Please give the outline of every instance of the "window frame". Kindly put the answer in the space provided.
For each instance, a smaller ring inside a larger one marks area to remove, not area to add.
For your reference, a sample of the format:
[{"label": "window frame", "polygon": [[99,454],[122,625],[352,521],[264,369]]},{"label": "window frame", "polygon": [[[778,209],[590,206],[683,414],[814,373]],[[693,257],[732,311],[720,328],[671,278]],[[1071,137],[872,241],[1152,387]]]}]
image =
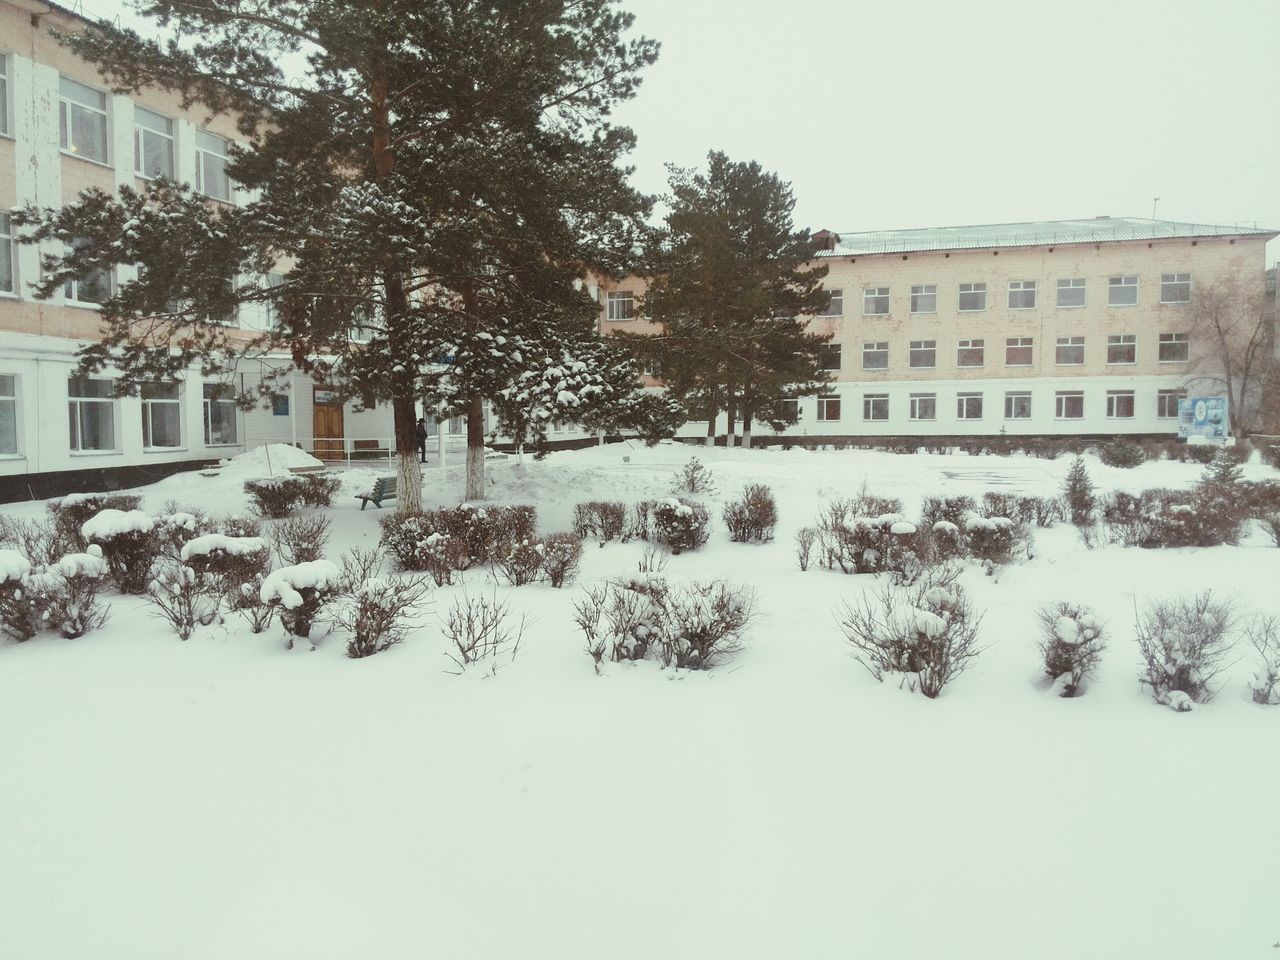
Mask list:
[{"label": "window frame", "polygon": [[[606,308],[605,317],[606,321],[619,322],[633,319],[635,312],[635,295],[633,289],[614,291],[606,291]],[[619,305],[616,311],[614,305]],[[615,313],[622,314],[626,315],[615,315]],[[625,308],[620,305],[626,304]]]},{"label": "window frame", "polygon": [[[1057,336],[1055,344],[1055,366],[1080,366],[1085,364],[1085,357],[1086,339],[1084,335]],[[1076,361],[1063,360],[1061,351],[1065,348],[1070,349],[1078,348],[1080,360]]]},{"label": "window frame", "polygon": [[[1158,389],[1157,394],[1157,408],[1156,415],[1157,419],[1178,419],[1178,401],[1187,398],[1187,391],[1183,389]],[[1169,409],[1169,401],[1173,402],[1171,412],[1162,412]]]},{"label": "window frame", "polygon": [[10,127],[11,121],[10,96],[10,55],[6,52],[0,50],[0,137],[13,137]]},{"label": "window frame", "polygon": [[[103,302],[114,295],[116,286],[114,268],[106,268],[84,276],[76,275],[67,278],[63,286],[63,297],[64,303],[76,307],[99,310]],[[81,298],[81,288],[87,276],[102,276],[105,289],[101,300],[89,300]]]},{"label": "window frame", "polygon": [[[820,394],[817,398],[817,422],[839,422],[841,418],[841,396],[837,394]],[[834,416],[827,415],[832,408],[834,408]]]},{"label": "window frame", "polygon": [[[1087,307],[1087,278],[1057,278],[1056,287],[1057,295],[1055,304],[1057,309],[1079,309]],[[1063,303],[1063,290],[1070,291],[1080,290],[1080,303]]]},{"label": "window frame", "polygon": [[[0,211],[0,263],[5,267],[0,267],[0,297],[18,297],[18,288],[17,261],[11,215],[8,211]],[[9,287],[4,286],[4,276],[5,268],[7,269]]]},{"label": "window frame", "polygon": [[[980,338],[966,338],[957,340],[956,355],[956,367],[964,369],[977,369],[985,367],[985,337]],[[961,359],[965,351],[977,351],[979,362],[975,363],[963,363]]]},{"label": "window frame", "polygon": [[829,294],[828,304],[824,309],[816,314],[816,316],[823,317],[839,317],[843,316],[843,288],[834,288],[826,292]]},{"label": "window frame", "polygon": [[[937,284],[918,284],[910,286],[910,314],[929,314],[937,312]],[[925,307],[921,305],[925,297],[931,301],[931,306]]]},{"label": "window frame", "polygon": [[[1016,390],[1014,391],[1006,391],[1004,395],[1004,420],[1030,420],[1032,416],[1032,392],[1028,390]],[[1025,401],[1025,413],[1019,415],[1018,408],[1018,401]]]},{"label": "window frame", "polygon": [[[141,407],[142,439],[144,452],[160,452],[184,449],[183,440],[182,394],[181,385],[176,382],[165,382],[161,381],[143,384],[139,392]],[[148,443],[149,438],[154,440],[155,433],[154,420],[156,406],[171,406],[176,409],[178,434],[177,443],[170,445]],[[146,397],[146,387],[173,387],[173,397]]]},{"label": "window frame", "polygon": [[[230,140],[199,127],[195,132],[194,138],[196,191],[206,198],[225,203],[233,203],[234,187],[230,175],[225,171],[229,161]],[[205,159],[206,155],[222,160],[222,174],[226,182],[227,196],[223,197],[211,192],[208,187]],[[202,137],[218,141],[223,144],[223,152],[219,154],[209,147],[202,145]]]},{"label": "window frame", "polygon": [[[956,420],[982,420],[984,415],[984,394],[980,392],[957,392],[957,407]],[[977,411],[976,415],[970,413],[971,401],[976,401]]]},{"label": "window frame", "polygon": [[[862,371],[885,371],[889,369],[890,358],[888,341],[862,341]],[[883,365],[877,366],[868,366],[868,356],[875,357],[883,353]]]},{"label": "window frame", "polygon": [[841,371],[842,367],[842,343],[833,341],[819,345],[818,356],[818,369],[829,372]]},{"label": "window frame", "polygon": [[[92,377],[87,378],[69,377],[67,381],[67,390],[70,434],[69,439],[70,451],[71,455],[97,455],[117,453],[120,451],[119,438],[119,421],[118,399],[114,393],[114,380],[110,378]],[[84,431],[85,421],[81,408],[86,404],[107,404],[110,412],[109,421],[111,425],[111,445],[107,447],[85,447],[84,442],[85,436]],[[82,396],[72,393],[73,387],[79,384],[98,382],[110,385],[111,397]]]},{"label": "window frame", "polygon": [[[238,408],[234,399],[234,387],[228,383],[214,383],[206,382],[202,386],[203,437],[205,447],[218,447],[239,446],[242,442]],[[224,440],[214,441],[212,431],[213,404],[231,405],[231,422],[234,428],[234,439],[230,441]],[[218,396],[210,397],[211,389],[218,395],[230,390],[233,399]]]},{"label": "window frame", "polygon": [[[937,393],[911,393],[909,397],[909,421],[924,422],[937,421]],[[931,416],[920,416],[920,405],[922,401],[927,401],[931,406]]]},{"label": "window frame", "polygon": [[[891,287],[863,287],[863,316],[886,316],[891,314]],[[871,307],[878,304],[882,299],[884,310],[872,310]]]},{"label": "window frame", "polygon": [[[925,340],[909,341],[909,369],[937,369],[937,339],[932,340]],[[923,354],[927,352],[932,360],[927,364],[919,364],[915,362],[917,354]]]},{"label": "window frame", "polygon": [[[0,444],[0,457],[22,457],[20,405],[20,393],[21,375],[14,373],[0,373],[0,411],[5,411],[12,417],[13,431],[13,450],[6,450]],[[4,419],[5,413],[0,412],[0,420]],[[4,384],[5,379],[12,382],[8,385]],[[9,387],[6,393],[5,386]]]},{"label": "window frame", "polygon": [[[958,285],[957,312],[980,312],[987,309],[987,282],[963,282]],[[966,294],[972,297],[978,297],[981,305],[966,307],[964,303],[964,298]]]},{"label": "window frame", "polygon": [[[1055,420],[1084,420],[1084,390],[1064,390],[1055,392]],[[1070,415],[1069,401],[1078,401],[1079,407],[1079,414],[1074,416]]]},{"label": "window frame", "polygon": [[[1038,304],[1038,280],[1008,280],[1008,310],[1027,310],[1036,309]],[[1016,298],[1020,300],[1030,293],[1030,302],[1015,304],[1015,294],[1025,295]]]},{"label": "window frame", "polygon": [[[1034,365],[1034,337],[1006,337],[1005,352],[1005,367],[1030,367]],[[1026,362],[1015,362],[1010,360],[1010,350],[1028,350]]]},{"label": "window frame", "polygon": [[[1188,363],[1190,359],[1190,337],[1188,332],[1171,332],[1169,333],[1159,333],[1158,338],[1158,363]],[[1166,359],[1165,352],[1166,346],[1171,347],[1181,345],[1183,356],[1179,358]]]},{"label": "window frame", "polygon": [[[1161,284],[1160,303],[1173,305],[1190,303],[1192,295],[1192,275],[1189,271],[1185,273],[1170,273],[1161,275]],[[1179,299],[1166,299],[1166,286],[1186,286],[1186,297]]]},{"label": "window frame", "polygon": [[[135,159],[134,170],[135,176],[147,180],[163,178],[172,181],[176,179],[176,127],[174,119],[134,103],[134,153]],[[168,149],[169,171],[155,174],[149,173],[142,169],[145,158],[146,137],[148,134],[166,141]],[[167,133],[139,123],[140,114],[162,121],[169,126]]]},{"label": "window frame", "polygon": [[[1107,307],[1112,308],[1125,308],[1139,305],[1140,299],[1140,283],[1138,275],[1117,275],[1108,277],[1108,290]],[[1128,291],[1132,290],[1133,302],[1117,302],[1113,297],[1116,291]]]},{"label": "window frame", "polygon": [[[1133,365],[1137,364],[1136,335],[1132,334],[1109,334],[1107,340],[1107,351],[1106,362],[1108,366],[1127,365]],[[1128,352],[1132,359],[1113,360],[1113,348],[1129,348]]]},{"label": "window frame", "polygon": [[[108,167],[112,165],[110,104],[109,93],[60,73],[57,97],[58,104],[59,152],[63,155]],[[81,152],[75,142],[75,126],[73,112],[77,108],[97,116],[101,124],[103,155],[101,159]],[[89,92],[102,99],[100,107],[74,99],[63,88],[63,81],[73,86]]]},{"label": "window frame", "polygon": [[[863,421],[868,422],[887,422],[889,418],[889,394],[885,393],[863,394]],[[877,416],[878,411],[883,416]]]},{"label": "window frame", "polygon": [[[1135,390],[1107,390],[1106,415],[1107,419],[1133,419],[1136,415],[1136,401]],[[1119,412],[1119,401],[1127,399],[1129,411],[1127,415]]]}]

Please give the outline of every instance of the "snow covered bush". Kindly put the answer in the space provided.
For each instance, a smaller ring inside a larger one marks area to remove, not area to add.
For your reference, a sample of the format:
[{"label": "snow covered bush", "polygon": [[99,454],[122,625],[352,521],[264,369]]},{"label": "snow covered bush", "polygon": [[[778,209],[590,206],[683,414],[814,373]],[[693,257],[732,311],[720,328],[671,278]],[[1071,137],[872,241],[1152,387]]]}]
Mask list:
[{"label": "snow covered bush", "polygon": [[1154,601],[1137,621],[1137,640],[1146,668],[1140,683],[1150,688],[1156,701],[1179,711],[1191,710],[1194,703],[1205,703],[1216,692],[1210,684],[1226,665],[1224,661],[1232,646],[1231,632],[1235,622],[1228,604],[1206,591],[1192,597]]},{"label": "snow covered bush", "polygon": [[206,534],[183,544],[178,558],[197,573],[232,610],[241,610],[261,604],[252,591],[253,587],[259,587],[269,565],[270,556],[266,541],[260,537],[233,537],[220,534]]},{"label": "snow covered bush", "polygon": [[363,658],[382,652],[404,640],[409,628],[409,621],[420,613],[425,605],[429,587],[424,580],[382,575],[378,555],[372,552],[355,551],[343,559],[343,578],[347,585],[347,593],[335,618],[336,622],[351,633],[346,652],[349,659]]},{"label": "snow covered bush", "polygon": [[940,497],[930,496],[923,499],[920,527],[924,529],[933,529],[939,521],[944,521],[958,528],[962,526],[964,519],[968,514],[978,512],[978,503],[970,496]]},{"label": "snow covered bush", "polygon": [[253,507],[260,516],[276,519],[286,517],[303,502],[306,491],[304,478],[300,476],[280,476],[244,481],[243,490],[250,500]]},{"label": "snow covered bush", "polygon": [[653,541],[653,521],[652,510],[657,501],[646,500],[638,502],[634,505],[630,521],[623,535],[623,541],[633,539],[647,541]]},{"label": "snow covered bush", "polygon": [[1280,547],[1280,513],[1274,513],[1262,517],[1259,521],[1271,540],[1276,546]]},{"label": "snow covered bush", "polygon": [[941,519],[934,522],[929,530],[928,550],[930,558],[936,562],[943,562],[964,557],[966,553],[966,540],[959,525],[949,520]]},{"label": "snow covered bush", "polygon": [[510,586],[520,586],[535,582],[543,576],[544,546],[536,540],[523,540],[513,545],[506,556],[495,559],[494,566]]},{"label": "snow covered bush", "polygon": [[91,545],[87,552],[70,554],[63,557],[45,573],[49,602],[46,618],[49,625],[56,628],[64,638],[76,638],[100,627],[105,623],[110,609],[98,603],[98,594],[109,571],[100,549]]},{"label": "snow covered bush", "polygon": [[723,520],[729,532],[731,541],[745,543],[762,543],[773,539],[777,518],[776,501],[769,487],[762,484],[745,485],[740,498],[725,505],[723,513]]},{"label": "snow covered bush", "polygon": [[1028,498],[1016,494],[989,491],[983,495],[980,512],[981,516],[989,518],[1002,517],[1018,524],[1024,524],[1030,522],[1031,518],[1026,515]]},{"label": "snow covered bush", "polygon": [[1113,493],[1102,501],[1101,518],[1109,539],[1114,542],[1145,548],[1204,547],[1237,543],[1248,517],[1248,504],[1231,488],[1203,484],[1192,490],[1149,489],[1136,496],[1122,492]]},{"label": "snow covered bush", "polygon": [[217,591],[211,579],[198,573],[191,566],[166,558],[155,562],[145,598],[155,607],[156,615],[170,624],[182,641],[189,639],[196,625],[209,625],[217,616],[219,606]]},{"label": "snow covered bush", "polygon": [[879,681],[888,675],[899,675],[903,685],[932,699],[938,696],[947,684],[963,671],[979,653],[977,634],[981,618],[956,580],[957,569],[932,566],[911,586],[884,582],[877,601],[864,597],[861,607],[845,602],[836,615],[842,631],[853,649],[853,656]]},{"label": "snow covered bush", "polygon": [[336,565],[326,560],[317,560],[275,569],[264,578],[260,591],[261,602],[277,607],[283,625],[289,637],[288,648],[292,650],[295,639],[309,639],[312,627],[327,605],[340,594],[342,583],[341,575]]},{"label": "snow covered bush", "polygon": [[272,543],[282,565],[294,565],[321,559],[328,541],[331,524],[328,518],[321,516],[281,518],[271,525],[270,532]]},{"label": "snow covered bush", "polygon": [[967,549],[973,557],[983,562],[989,573],[994,565],[1007,563],[1017,555],[1025,556],[1029,549],[1029,537],[1024,527],[1005,517],[984,517],[971,513],[965,520],[964,531]]},{"label": "snow covered bush", "polygon": [[1258,659],[1250,684],[1253,702],[1263,705],[1280,705],[1280,618],[1256,614],[1245,628],[1244,639],[1255,649]]},{"label": "snow covered bush", "polygon": [[1086,606],[1068,601],[1060,601],[1041,608],[1037,614],[1042,630],[1037,642],[1043,658],[1045,676],[1054,682],[1061,696],[1074,697],[1080,694],[1083,682],[1096,667],[1105,646],[1103,625],[1097,616]]},{"label": "snow covered bush", "polygon": [[668,547],[674,554],[697,549],[706,543],[709,537],[709,513],[705,505],[685,499],[674,497],[651,502],[652,538],[655,542]]},{"label": "snow covered bush", "polygon": [[390,515],[382,519],[381,543],[394,555],[402,569],[430,571],[438,584],[451,582],[452,572],[505,560],[518,543],[536,538],[536,510],[530,506],[487,506],[483,508],[465,505],[457,508],[444,508],[410,516]]},{"label": "snow covered bush", "polygon": [[262,537],[262,521],[255,517],[243,516],[229,516],[223,518],[219,524],[219,531],[228,537]]},{"label": "snow covered bush", "polygon": [[590,501],[575,505],[573,527],[576,534],[582,539],[594,538],[598,540],[601,546],[610,541],[622,538],[625,532],[627,515],[627,507],[621,502]]},{"label": "snow covered bush", "polygon": [[1126,469],[1135,468],[1145,462],[1146,454],[1141,446],[1122,437],[1118,436],[1097,448],[1097,453],[1102,463],[1108,466]]},{"label": "snow covered bush", "polygon": [[496,672],[499,659],[503,657],[513,660],[517,654],[528,620],[523,615],[518,622],[512,618],[509,603],[497,599],[496,595],[490,599],[464,595],[455,601],[442,625],[442,629],[453,647],[447,654],[461,673],[474,664],[482,664],[489,675]]},{"label": "snow covered bush", "polygon": [[456,535],[460,532],[467,545],[468,554],[472,565],[490,564],[510,554],[516,545],[536,538],[536,509],[528,505],[488,505],[482,506],[464,505],[452,511],[444,510],[436,512],[444,517],[447,532]]},{"label": "snow covered bush", "polygon": [[683,583],[669,593],[665,607],[665,622],[657,652],[662,666],[693,670],[707,670],[721,663],[741,649],[741,638],[753,616],[753,594],[748,588],[733,586],[721,579],[706,583],[696,582]]},{"label": "snow covered bush", "polygon": [[552,587],[561,588],[568,582],[574,579],[578,572],[583,552],[583,540],[578,534],[569,532],[560,532],[550,534],[544,538],[542,544],[543,550],[542,571]]},{"label": "snow covered bush", "polygon": [[1037,527],[1046,528],[1063,519],[1063,504],[1059,499],[1047,497],[1024,497],[1023,502],[1023,522],[1033,522]]},{"label": "snow covered bush", "polygon": [[586,652],[592,657],[597,674],[605,655],[613,662],[644,660],[654,645],[660,641],[665,626],[668,590],[666,580],[659,576],[624,578],[585,588],[585,595],[576,601],[574,620],[586,638]]},{"label": "snow covered bush", "polygon": [[213,528],[212,522],[205,516],[189,510],[169,510],[166,504],[166,511],[155,518],[155,534],[159,543],[160,553],[170,558],[178,558],[184,545],[199,535],[210,532]]},{"label": "snow covered bush", "polygon": [[819,533],[815,527],[803,527],[797,533],[795,538],[797,561],[801,571],[807,571],[810,563],[813,547]]},{"label": "snow covered bush", "polygon": [[832,501],[824,509],[817,522],[818,561],[821,566],[848,574],[876,573],[886,571],[901,573],[919,566],[918,528],[898,511],[876,514],[858,512],[900,505],[898,501],[864,497]]},{"label": "snow covered bush", "polygon": [[299,499],[302,504],[312,507],[331,507],[333,498],[341,488],[341,481],[339,477],[321,473],[301,474],[297,479],[301,481],[299,485]]},{"label": "snow covered bush", "polygon": [[52,500],[47,504],[47,508],[60,535],[69,550],[82,551],[89,545],[83,538],[82,530],[84,523],[104,509],[123,511],[137,510],[142,499],[135,495],[115,495],[103,493],[89,494],[71,494],[58,500]]},{"label": "snow covered bush", "polygon": [[81,540],[88,544],[97,544],[101,549],[112,577],[121,593],[140,594],[147,592],[151,577],[150,572],[153,563],[161,551],[162,543],[156,531],[154,518],[139,510],[124,511],[108,507],[100,511],[81,526]]},{"label": "snow covered bush", "polygon": [[73,542],[66,537],[64,532],[52,519],[40,520],[29,520],[0,516],[0,545],[17,550],[34,566],[44,566],[55,562],[62,556],[75,549]]},{"label": "snow covered bush", "polygon": [[1079,527],[1091,524],[1095,504],[1094,487],[1083,458],[1077,456],[1073,461],[1064,480],[1063,489],[1063,499],[1072,523]]},{"label": "snow covered bush", "polygon": [[8,636],[21,643],[31,638],[45,626],[45,615],[48,606],[45,594],[30,583],[32,566],[22,554],[12,549],[0,549],[0,626]]},{"label": "snow covered bush", "polygon": [[707,494],[714,493],[716,489],[714,477],[710,470],[696,456],[691,458],[674,476],[672,486],[672,493],[679,494]]}]

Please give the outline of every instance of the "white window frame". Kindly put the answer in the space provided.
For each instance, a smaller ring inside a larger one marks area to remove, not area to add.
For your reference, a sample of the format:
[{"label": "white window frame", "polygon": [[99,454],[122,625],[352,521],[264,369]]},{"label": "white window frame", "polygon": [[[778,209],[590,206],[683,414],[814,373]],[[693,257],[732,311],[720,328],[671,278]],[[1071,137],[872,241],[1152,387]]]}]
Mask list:
[{"label": "white window frame", "polygon": [[863,420],[869,422],[887,422],[889,418],[889,394],[863,394]]},{"label": "white window frame", "polygon": [[280,330],[282,323],[282,317],[280,311],[280,305],[274,291],[284,284],[284,275],[273,271],[263,275],[263,282],[264,288],[270,291],[264,302],[267,331],[273,331]]},{"label": "white window frame", "polygon": [[[883,371],[889,369],[889,341],[864,341],[862,347],[862,369],[868,371]],[[877,357],[883,353],[883,364],[874,366],[868,365],[868,357]]]},{"label": "white window frame", "polygon": [[11,109],[10,111],[9,55],[0,51],[0,136],[12,136],[10,125]]},{"label": "white window frame", "polygon": [[[1190,341],[1188,333],[1160,333],[1158,341],[1158,363],[1188,363],[1190,356],[1189,347]],[[1184,355],[1177,358],[1165,358],[1166,347],[1172,348],[1181,345],[1181,351]]]},{"label": "white window frame", "polygon": [[919,313],[937,313],[937,284],[920,284],[911,286],[910,307],[910,312],[914,314]]},{"label": "white window frame", "polygon": [[[919,340],[910,342],[909,349],[909,369],[935,369],[937,365],[937,340]],[[928,353],[931,361],[927,364],[915,363],[916,355]]]},{"label": "white window frame", "polygon": [[[0,373],[0,419],[6,416],[11,417],[13,428],[13,450],[7,450],[0,446],[0,457],[7,457],[21,456],[22,445],[21,440],[21,421],[19,415],[19,397],[21,377],[17,374]],[[4,383],[7,379],[11,383]]]},{"label": "white window frame", "polygon": [[[891,287],[865,287],[863,291],[864,297],[863,316],[888,316],[891,311]],[[883,309],[873,309],[880,306],[883,300]]]},{"label": "white window frame", "polygon": [[[1192,273],[1178,273],[1162,274],[1161,281],[1161,292],[1160,303],[1165,304],[1182,304],[1191,302],[1192,282]],[[1182,287],[1186,288],[1185,296],[1177,299],[1168,298],[1165,291],[1170,287]]]},{"label": "white window frame", "polygon": [[[238,408],[235,403],[233,385],[225,383],[204,383],[202,390],[203,428],[204,446],[210,447],[238,446],[241,442],[241,427]],[[232,421],[235,430],[234,439],[214,441],[212,437],[212,424],[213,404],[230,405]],[[222,396],[210,397],[211,390],[219,394],[230,391],[231,399]]]},{"label": "white window frame", "polygon": [[[1059,278],[1056,283],[1057,292],[1056,307],[1060,309],[1075,309],[1084,308],[1087,304],[1087,278]],[[1068,302],[1064,303],[1064,292],[1069,293],[1074,299],[1075,291],[1079,291],[1079,303]]]},{"label": "white window frame", "polygon": [[[956,357],[956,364],[957,368],[972,369],[985,367],[985,338],[970,338],[957,340]],[[979,357],[979,363],[962,363],[962,356],[964,351],[974,351],[978,351]]]},{"label": "white window frame", "polygon": [[[826,394],[817,396],[817,422],[839,422],[841,411],[841,397],[837,394]],[[834,407],[834,416],[828,415]]]},{"label": "white window frame", "polygon": [[[933,421],[937,420],[936,407],[936,393],[911,393],[909,397],[909,420],[914,421]],[[922,408],[927,402],[930,415],[926,416],[922,415]]]},{"label": "white window frame", "polygon": [[1187,397],[1187,391],[1180,389],[1160,389],[1157,393],[1157,410],[1156,414],[1158,419],[1178,419],[1178,401]]},{"label": "white window frame", "polygon": [[[980,392],[962,392],[957,394],[957,420],[983,420],[984,394]],[[976,414],[973,409],[976,402]]]},{"label": "white window frame", "polygon": [[[1079,420],[1084,418],[1084,391],[1057,391],[1055,395],[1055,420]],[[1074,416],[1069,414],[1069,403],[1074,400],[1079,402],[1079,414]]]},{"label": "white window frame", "polygon": [[[134,104],[134,141],[135,175],[144,179],[156,179],[162,175],[169,180],[176,180],[176,156],[175,121],[167,116]],[[148,135],[167,143],[169,172],[151,173],[144,169],[145,148]],[[138,121],[148,118],[168,126],[166,132]]]},{"label": "white window frame", "polygon": [[635,296],[633,290],[606,291],[606,319],[610,321],[623,321],[633,319],[634,313]]},{"label": "white window frame", "polygon": [[[957,306],[959,312],[978,312],[987,309],[987,284],[982,282],[959,283]],[[977,298],[978,306],[964,306],[966,293],[972,298]]]},{"label": "white window frame", "polygon": [[[1005,366],[1020,367],[1029,367],[1034,365],[1034,337],[1007,337],[1006,341]],[[1010,360],[1010,350],[1028,350],[1026,362],[1017,362]]]},{"label": "white window frame", "polygon": [[[1121,308],[1139,305],[1140,293],[1139,277],[1135,275],[1121,275],[1108,277],[1108,306],[1114,308]],[[1131,291],[1132,301],[1125,299],[1117,301],[1116,296],[1118,292],[1127,298]]]},{"label": "white window frame", "polygon": [[[1006,391],[1004,397],[1004,420],[1030,420],[1032,416],[1032,391],[1018,390],[1020,391]],[[1019,401],[1025,401],[1025,407],[1023,412],[1019,414]]]},{"label": "white window frame", "polygon": [[[1008,309],[1015,310],[1035,309],[1037,305],[1038,291],[1038,280],[1010,280],[1008,284]],[[1019,301],[1026,300],[1029,293],[1029,303],[1021,302],[1015,304],[1015,299]]]},{"label": "white window frame", "polygon": [[829,297],[827,306],[816,315],[823,317],[837,317],[843,315],[843,288],[835,288],[828,291]]},{"label": "white window frame", "polygon": [[819,345],[818,358],[818,369],[825,371],[838,371],[842,369],[842,345],[836,341]]},{"label": "white window frame", "polygon": [[[234,195],[234,188],[230,176],[226,174],[226,167],[229,160],[229,140],[203,129],[195,130],[196,189],[205,197],[227,203],[231,203]],[[212,157],[223,161],[223,174],[225,178],[227,195],[224,197],[210,191],[206,169],[206,157]],[[222,151],[220,152],[208,145],[207,141],[217,141],[222,144]]]},{"label": "white window frame", "polygon": [[[1130,334],[1114,334],[1107,337],[1107,365],[1132,365],[1137,364],[1136,335]],[[1113,348],[1130,348],[1132,359],[1125,359],[1117,360],[1113,359]]]},{"label": "white window frame", "polygon": [[[62,154],[105,166],[111,166],[111,126],[108,108],[109,102],[107,92],[60,74],[58,94],[59,148]],[[86,112],[97,117],[102,129],[102,157],[91,156],[81,151],[74,141],[74,113],[78,110]],[[76,99],[63,88],[63,82],[99,98],[100,105],[89,104],[82,99]]]},{"label": "white window frame", "polygon": [[[13,234],[11,216],[6,212],[0,212],[0,265],[8,269],[0,272],[0,297],[9,296],[17,296],[18,284],[16,250]],[[8,276],[7,287],[4,275],[6,271]]]},{"label": "white window frame", "polygon": [[[1136,399],[1134,390],[1107,390],[1107,399],[1106,415],[1108,419],[1133,419],[1136,414]],[[1128,399],[1129,414],[1118,413],[1120,401]]]},{"label": "white window frame", "polygon": [[115,272],[113,268],[93,272],[103,277],[105,289],[101,300],[86,300],[81,298],[81,288],[83,281],[82,276],[70,276],[64,284],[63,291],[64,302],[74,306],[92,309],[100,309],[102,302],[113,296],[115,291]]},{"label": "white window frame", "polygon": [[[1055,349],[1055,365],[1062,366],[1077,366],[1085,364],[1085,337],[1081,336],[1060,336],[1056,338]],[[1080,359],[1075,361],[1063,360],[1061,351],[1065,349],[1079,349]]]},{"label": "white window frame", "polygon": [[[140,391],[143,447],[144,451],[159,451],[183,449],[182,389],[179,383],[156,382],[143,385]],[[159,445],[147,442],[149,437],[154,441],[154,413],[157,406],[171,407],[177,411],[178,433],[177,443],[170,445]],[[173,397],[148,398],[142,391],[151,386],[173,387]]]},{"label": "white window frame", "polygon": [[[119,451],[119,423],[117,398],[113,395],[109,397],[83,397],[72,394],[73,385],[80,381],[95,382],[104,382],[111,385],[114,395],[114,381],[108,378],[82,378],[70,377],[67,385],[69,410],[70,449],[73,454],[95,454],[114,453]],[[109,406],[111,427],[111,447],[84,447],[84,420],[81,408],[86,404],[104,404]]]}]

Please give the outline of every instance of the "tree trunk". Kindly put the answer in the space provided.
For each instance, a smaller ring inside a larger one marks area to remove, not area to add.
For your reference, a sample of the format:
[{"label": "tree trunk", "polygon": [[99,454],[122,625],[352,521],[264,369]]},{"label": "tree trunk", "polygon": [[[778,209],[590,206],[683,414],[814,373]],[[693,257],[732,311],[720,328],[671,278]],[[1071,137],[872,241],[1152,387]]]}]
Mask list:
[{"label": "tree trunk", "polygon": [[470,398],[468,405],[467,420],[466,484],[465,499],[469,501],[485,499],[485,477],[483,405],[483,398],[477,395]]},{"label": "tree trunk", "polygon": [[726,434],[726,448],[734,447],[736,424],[736,398],[730,390],[726,396],[727,431]]},{"label": "tree trunk", "polygon": [[718,413],[718,408],[714,391],[709,394],[707,409],[707,433],[705,441],[705,446],[711,447],[715,445],[716,433],[716,421]]},{"label": "tree trunk", "polygon": [[744,403],[742,414],[743,429],[741,446],[746,449],[751,448],[751,438],[752,412],[749,406]]},{"label": "tree trunk", "polygon": [[396,512],[402,515],[419,513],[423,510],[421,466],[419,462],[416,429],[415,404],[411,397],[395,396],[392,401],[397,460]]}]

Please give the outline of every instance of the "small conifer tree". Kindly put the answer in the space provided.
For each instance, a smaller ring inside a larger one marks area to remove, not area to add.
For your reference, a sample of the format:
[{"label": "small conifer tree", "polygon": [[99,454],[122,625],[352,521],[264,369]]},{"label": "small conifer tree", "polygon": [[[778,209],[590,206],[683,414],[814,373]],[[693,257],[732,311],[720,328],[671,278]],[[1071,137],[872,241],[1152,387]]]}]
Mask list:
[{"label": "small conifer tree", "polygon": [[1072,523],[1078,526],[1084,526],[1089,523],[1096,500],[1094,493],[1094,486],[1082,457],[1076,456],[1064,480],[1063,496],[1071,516]]}]

